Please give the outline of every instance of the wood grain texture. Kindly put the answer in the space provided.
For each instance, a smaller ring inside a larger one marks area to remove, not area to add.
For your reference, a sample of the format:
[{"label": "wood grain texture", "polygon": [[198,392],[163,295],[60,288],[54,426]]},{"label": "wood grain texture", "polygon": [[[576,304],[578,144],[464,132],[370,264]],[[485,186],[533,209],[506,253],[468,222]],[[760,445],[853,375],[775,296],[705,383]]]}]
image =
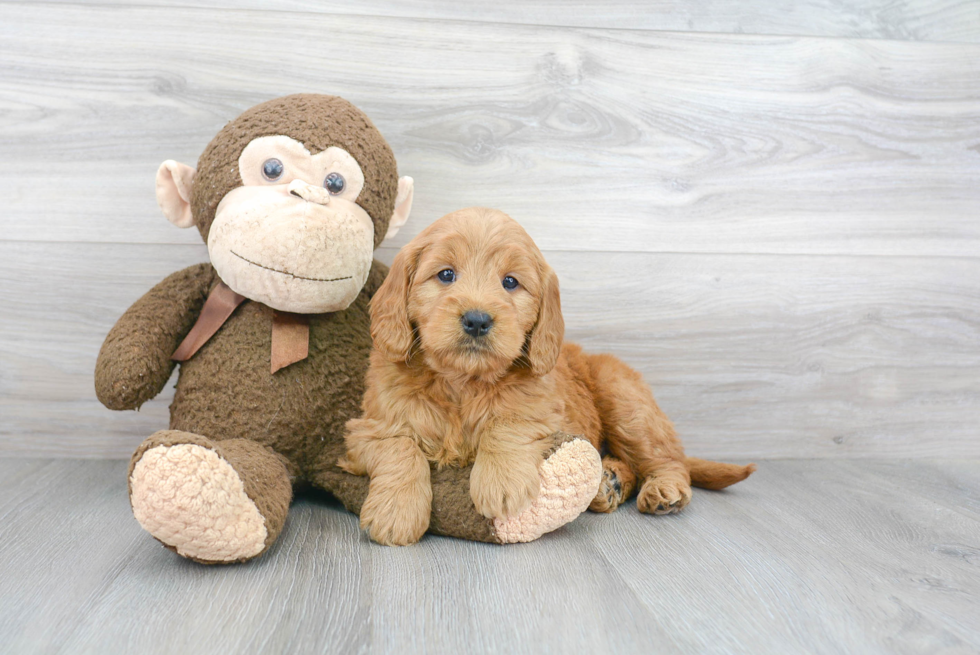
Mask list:
[{"label": "wood grain texture", "polygon": [[[179,231],[162,219],[153,197],[154,172],[166,157],[192,163],[220,126],[254,103],[292,91],[340,93],[368,111],[391,142],[403,173],[416,177],[414,216],[381,259],[443,213],[477,203],[502,208],[526,225],[561,274],[569,338],[621,356],[643,372],[694,454],[716,457],[980,456],[980,353],[980,221],[980,45],[916,40],[972,41],[977,29],[976,7],[962,1],[868,2],[854,9],[814,0],[781,12],[750,3],[732,4],[699,1],[670,9],[690,26],[679,33],[618,28],[676,29],[658,22],[667,5],[533,5],[418,2],[344,5],[282,2],[264,10],[230,9],[217,0],[210,6],[0,3],[0,453],[123,458],[148,434],[166,424],[171,389],[137,413],[111,413],[96,402],[91,384],[95,358],[106,331],[130,303],[168,273],[207,257],[195,230]],[[767,22],[772,26],[808,23],[815,34],[892,40],[698,33],[744,29]],[[514,25],[513,21],[565,25],[579,21],[614,29]]]},{"label": "wood grain texture", "polygon": [[[719,458],[937,456],[980,457],[980,350],[980,260],[951,258],[845,257],[549,252],[545,254],[560,276],[568,340],[581,342],[591,352],[614,352],[643,373],[692,454]],[[5,365],[0,370],[0,452],[81,457],[125,457],[148,435],[166,424],[170,390],[138,412],[109,412],[95,401],[92,379],[96,355],[109,328],[135,299],[172,271],[207,258],[204,246],[0,242],[0,353]],[[395,249],[384,248],[378,258],[390,262]]]},{"label": "wood grain texture", "polygon": [[[287,12],[0,3],[0,146],[5,154],[0,163],[0,231],[7,240],[194,243],[197,235],[176,230],[161,220],[153,198],[154,169],[167,157],[193,163],[209,139],[224,123],[258,101],[296,91],[324,91],[345,96],[366,110],[391,141],[403,172],[417,179],[415,216],[392,245],[401,245],[434,218],[471,204],[500,207],[528,226],[548,250],[978,256],[980,227],[974,216],[980,199],[980,45],[564,28]],[[961,25],[943,12],[938,2],[939,22]]]},{"label": "wood grain texture", "polygon": [[[980,42],[980,8],[969,0],[864,0],[842,3],[831,0],[805,0],[776,4],[762,0],[690,0],[680,3],[621,0],[537,0],[531,2],[520,0],[468,3],[451,0],[377,0],[370,2],[322,0],[181,0],[180,7],[250,9],[280,12],[310,12],[331,15],[378,16],[536,25],[689,32],[783,35],[934,41]],[[160,5],[159,0],[74,0],[71,4]]]},{"label": "wood grain texture", "polygon": [[241,566],[206,567],[181,560],[144,533],[133,518],[126,498],[125,461],[0,460],[0,644],[16,653],[233,653],[256,652],[297,653],[589,652],[600,653],[965,653],[980,650],[980,549],[980,463],[976,461],[764,461],[753,478],[722,493],[696,491],[692,504],[677,517],[640,515],[632,502],[611,515],[588,514],[534,543],[503,547],[431,537],[407,549],[373,545],[358,531],[355,518],[326,496],[302,496],[295,502],[280,541],[261,560]]}]

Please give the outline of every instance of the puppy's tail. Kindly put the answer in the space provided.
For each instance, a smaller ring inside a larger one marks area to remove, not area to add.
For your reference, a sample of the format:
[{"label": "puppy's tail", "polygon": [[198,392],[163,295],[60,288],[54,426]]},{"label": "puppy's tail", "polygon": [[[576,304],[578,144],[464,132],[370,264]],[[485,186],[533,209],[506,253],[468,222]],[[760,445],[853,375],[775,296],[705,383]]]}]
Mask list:
[{"label": "puppy's tail", "polygon": [[703,488],[714,490],[719,490],[743,480],[756,471],[756,465],[752,463],[744,466],[686,457],[684,462],[689,471],[692,485]]}]

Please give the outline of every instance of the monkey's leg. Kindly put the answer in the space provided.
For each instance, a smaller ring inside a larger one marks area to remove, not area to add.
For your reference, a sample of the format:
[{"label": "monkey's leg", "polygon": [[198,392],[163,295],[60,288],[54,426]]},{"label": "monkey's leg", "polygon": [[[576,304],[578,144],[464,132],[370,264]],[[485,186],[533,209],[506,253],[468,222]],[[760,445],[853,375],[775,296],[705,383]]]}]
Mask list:
[{"label": "monkey's leg", "polygon": [[132,456],[129,472],[129,495],[135,516],[144,529],[170,549],[185,557],[201,563],[228,563],[246,561],[265,552],[281,532],[292,496],[292,486],[285,459],[267,447],[246,439],[216,441],[188,432],[165,430],[156,433],[144,441]]},{"label": "monkey's leg", "polygon": [[516,517],[492,520],[494,532],[500,543],[514,543],[531,541],[572,521],[587,509],[596,495],[602,475],[602,463],[598,452],[586,439],[558,432],[555,436],[555,445],[539,467],[540,489],[538,496],[527,509]]},{"label": "monkey's leg", "polygon": [[[523,513],[509,519],[488,519],[477,512],[470,495],[469,478],[472,467],[432,469],[431,480],[433,491],[429,533],[477,541],[496,543],[510,543],[531,541],[568,523],[585,511],[596,494],[602,471],[601,459],[595,449],[587,440],[558,432],[554,437],[554,446],[546,455],[539,469],[541,478],[539,495]],[[343,454],[343,449],[329,453],[322,461],[321,472],[314,477],[314,482],[332,493],[353,513],[358,514],[367,495],[369,480],[366,476],[355,476],[338,469],[336,462]]]}]

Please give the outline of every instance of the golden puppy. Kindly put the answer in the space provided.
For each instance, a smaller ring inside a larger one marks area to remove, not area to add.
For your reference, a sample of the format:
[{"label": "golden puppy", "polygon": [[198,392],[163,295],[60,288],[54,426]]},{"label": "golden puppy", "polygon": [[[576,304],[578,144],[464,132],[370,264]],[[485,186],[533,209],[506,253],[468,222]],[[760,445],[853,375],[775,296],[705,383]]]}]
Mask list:
[{"label": "golden puppy", "polygon": [[477,207],[451,213],[428,227],[400,251],[371,305],[373,341],[362,418],[348,421],[347,458],[340,463],[350,472],[371,477],[369,494],[361,511],[361,524],[378,543],[401,545],[416,542],[428,528],[431,509],[430,461],[461,466],[473,463],[469,489],[477,511],[489,517],[514,516],[527,507],[538,494],[538,467],[555,431],[584,435],[597,449],[606,448],[602,483],[590,509],[610,512],[629,497],[640,479],[638,509],[649,514],[680,511],[691,500],[691,484],[718,489],[746,478],[755,469],[686,458],[672,427],[639,374],[611,355],[586,355],[577,345],[565,344],[557,277],[523,227],[502,212]]}]

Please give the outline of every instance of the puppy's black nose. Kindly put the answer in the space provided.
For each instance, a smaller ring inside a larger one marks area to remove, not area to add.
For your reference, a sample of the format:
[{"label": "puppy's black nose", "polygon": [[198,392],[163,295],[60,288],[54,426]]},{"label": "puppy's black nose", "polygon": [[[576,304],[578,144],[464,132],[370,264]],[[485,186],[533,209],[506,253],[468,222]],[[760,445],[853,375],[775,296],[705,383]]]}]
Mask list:
[{"label": "puppy's black nose", "polygon": [[490,330],[493,324],[493,320],[491,316],[484,312],[476,310],[469,310],[461,317],[461,321],[464,332],[473,337],[481,337],[486,335]]}]

